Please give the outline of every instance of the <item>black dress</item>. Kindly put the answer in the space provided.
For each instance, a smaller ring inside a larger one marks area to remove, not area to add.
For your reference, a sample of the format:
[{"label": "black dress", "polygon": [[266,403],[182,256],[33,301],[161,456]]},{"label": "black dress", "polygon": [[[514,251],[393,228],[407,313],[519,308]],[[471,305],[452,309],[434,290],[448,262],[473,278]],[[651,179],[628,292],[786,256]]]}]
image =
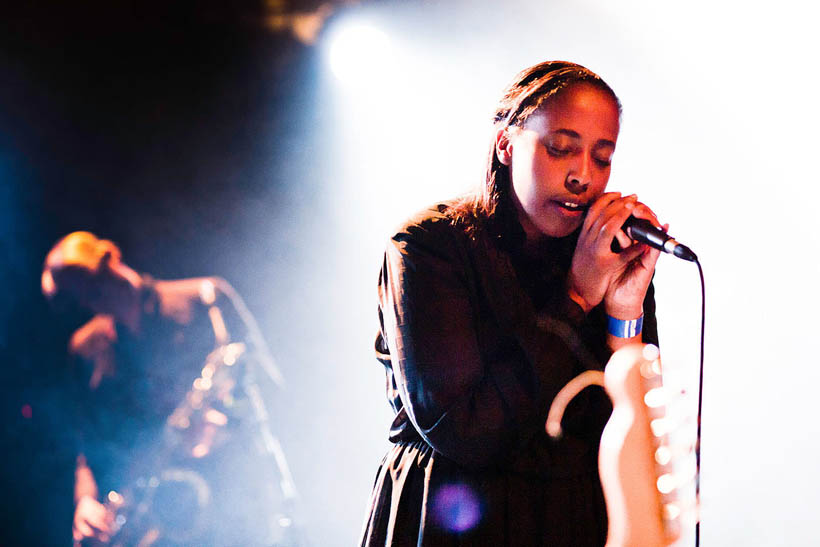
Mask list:
[{"label": "black dress", "polygon": [[[600,306],[587,315],[566,295],[565,282],[578,235],[543,241],[536,249],[524,248],[524,234],[507,203],[492,220],[471,231],[464,221],[454,222],[451,206],[445,203],[424,211],[402,226],[389,242],[379,280],[380,329],[376,342],[377,357],[386,368],[387,396],[396,414],[390,433],[391,447],[378,471],[361,540],[363,546],[389,545],[446,546],[604,545],[606,538],[606,510],[597,470],[597,444],[612,407],[602,389],[586,388],[568,407],[563,421],[564,435],[558,442],[547,437],[543,427],[552,398],[569,380],[586,369],[602,370],[611,353],[606,344],[605,314]],[[651,285],[644,306],[644,341],[658,343]]]}]

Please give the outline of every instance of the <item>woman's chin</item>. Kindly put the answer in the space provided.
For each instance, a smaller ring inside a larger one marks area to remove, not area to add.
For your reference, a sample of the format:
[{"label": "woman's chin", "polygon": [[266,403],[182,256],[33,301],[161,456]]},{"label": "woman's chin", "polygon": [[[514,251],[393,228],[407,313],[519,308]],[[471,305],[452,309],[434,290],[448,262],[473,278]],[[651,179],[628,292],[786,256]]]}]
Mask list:
[{"label": "woman's chin", "polygon": [[561,238],[569,236],[579,228],[582,223],[582,219],[575,221],[543,222],[537,225],[540,237]]}]

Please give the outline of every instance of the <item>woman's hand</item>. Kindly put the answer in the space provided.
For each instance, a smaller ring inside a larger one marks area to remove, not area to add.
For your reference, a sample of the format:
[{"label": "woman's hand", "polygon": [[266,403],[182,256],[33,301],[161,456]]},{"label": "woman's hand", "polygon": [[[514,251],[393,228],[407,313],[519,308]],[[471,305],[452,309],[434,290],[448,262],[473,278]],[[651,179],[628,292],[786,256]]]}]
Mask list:
[{"label": "woman's hand", "polygon": [[[621,197],[620,193],[612,192],[601,195],[590,208],[584,221],[573,258],[568,280],[569,296],[583,307],[586,312],[603,301],[608,315],[621,319],[635,319],[641,315],[644,298],[660,252],[641,243],[634,242],[620,229],[630,215],[648,220],[655,226],[661,227],[654,213],[634,196]],[[617,240],[622,249],[620,252],[612,252],[612,240]]]}]

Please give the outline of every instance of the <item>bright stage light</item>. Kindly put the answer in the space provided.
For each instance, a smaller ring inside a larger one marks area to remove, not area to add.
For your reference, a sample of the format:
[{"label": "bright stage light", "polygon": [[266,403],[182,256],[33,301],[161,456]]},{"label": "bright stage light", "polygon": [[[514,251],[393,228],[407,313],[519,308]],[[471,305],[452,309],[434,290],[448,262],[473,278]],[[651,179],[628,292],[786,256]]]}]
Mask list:
[{"label": "bright stage light", "polygon": [[366,86],[382,75],[388,69],[391,57],[390,43],[386,34],[382,31],[368,24],[360,23],[345,26],[335,31],[330,40],[329,51],[329,60],[331,69],[336,77],[346,84],[358,86]]}]

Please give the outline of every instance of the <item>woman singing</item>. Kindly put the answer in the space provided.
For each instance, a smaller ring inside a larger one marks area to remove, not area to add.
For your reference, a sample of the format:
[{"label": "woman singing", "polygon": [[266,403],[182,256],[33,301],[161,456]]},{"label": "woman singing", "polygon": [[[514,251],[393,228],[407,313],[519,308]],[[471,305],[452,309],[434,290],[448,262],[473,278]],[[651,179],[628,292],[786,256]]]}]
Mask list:
[{"label": "woman singing", "polygon": [[620,228],[631,214],[660,226],[653,212],[633,195],[605,192],[618,136],[621,106],[614,92],[599,76],[576,64],[557,61],[538,64],[519,73],[502,96],[494,115],[495,126],[485,182],[474,194],[429,208],[406,222],[389,241],[379,279],[380,330],[376,342],[377,355],[387,373],[387,395],[396,415],[389,435],[393,445],[379,468],[361,541],[362,546],[453,546],[604,545],[607,531],[606,510],[597,471],[597,444],[612,407],[602,389],[590,388],[574,399],[565,413],[563,438],[554,441],[545,434],[544,424],[552,398],[572,377],[589,368],[601,370],[614,350],[630,342],[658,342],[651,281],[659,252],[630,240]]}]

